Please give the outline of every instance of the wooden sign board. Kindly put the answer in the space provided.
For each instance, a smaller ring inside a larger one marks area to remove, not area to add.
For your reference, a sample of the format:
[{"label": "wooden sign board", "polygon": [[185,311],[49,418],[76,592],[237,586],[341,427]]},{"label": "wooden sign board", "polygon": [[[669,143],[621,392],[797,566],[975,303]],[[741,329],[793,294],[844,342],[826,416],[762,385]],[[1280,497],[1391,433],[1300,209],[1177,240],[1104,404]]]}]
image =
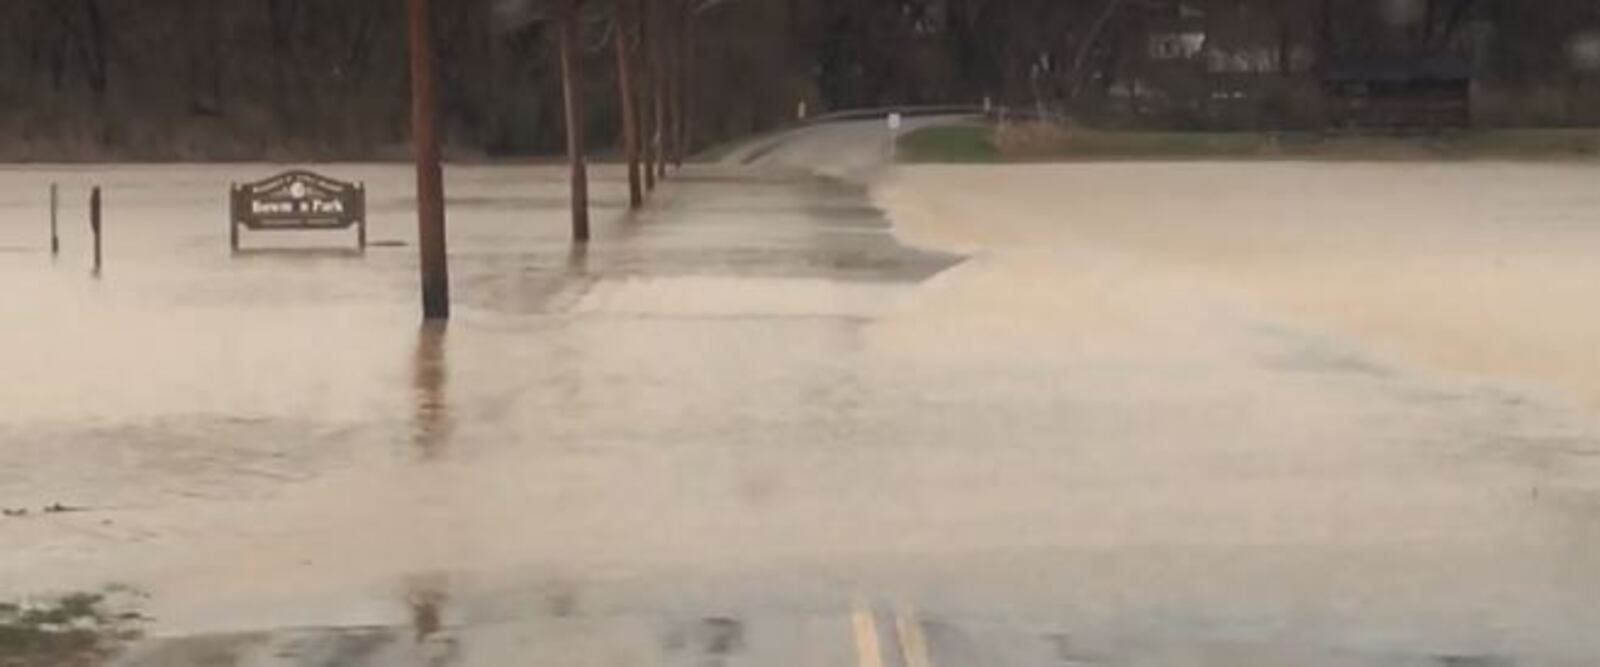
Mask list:
[{"label": "wooden sign board", "polygon": [[359,248],[366,247],[366,208],[364,184],[346,182],[303,170],[292,170],[257,182],[232,185],[230,189],[230,238],[232,250],[238,251],[240,247],[239,230],[244,227],[253,231],[296,230],[339,230],[357,227]]}]

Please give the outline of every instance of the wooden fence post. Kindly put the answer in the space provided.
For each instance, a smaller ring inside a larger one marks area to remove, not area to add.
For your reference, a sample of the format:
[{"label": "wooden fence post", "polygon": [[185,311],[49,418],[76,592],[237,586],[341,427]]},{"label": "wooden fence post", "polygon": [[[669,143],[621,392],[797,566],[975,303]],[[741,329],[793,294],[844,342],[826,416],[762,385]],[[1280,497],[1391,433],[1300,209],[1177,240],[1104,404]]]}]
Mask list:
[{"label": "wooden fence post", "polygon": [[100,186],[94,186],[91,192],[89,206],[90,225],[93,238],[93,272],[97,275],[101,272],[102,264],[102,198]]}]

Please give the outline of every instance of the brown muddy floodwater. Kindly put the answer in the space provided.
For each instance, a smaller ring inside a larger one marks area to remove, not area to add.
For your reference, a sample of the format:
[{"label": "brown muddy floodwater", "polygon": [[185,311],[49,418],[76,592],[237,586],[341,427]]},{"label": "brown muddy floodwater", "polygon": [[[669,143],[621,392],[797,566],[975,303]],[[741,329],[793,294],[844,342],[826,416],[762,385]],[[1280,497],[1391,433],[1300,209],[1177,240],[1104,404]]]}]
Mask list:
[{"label": "brown muddy floodwater", "polygon": [[[1322,302],[1305,303],[1261,261],[1235,271],[1204,262],[1224,239],[1296,237],[1099,225],[1062,211],[1124,216],[1091,165],[1060,172],[905,171],[879,193],[901,227],[893,231],[865,187],[771,167],[691,166],[641,215],[624,214],[616,172],[601,169],[596,242],[584,253],[567,246],[560,168],[458,167],[448,173],[455,320],[446,328],[419,327],[409,170],[398,166],[328,165],[322,171],[369,185],[375,248],[351,255],[354,233],[245,235],[247,254],[229,256],[224,219],[226,184],[272,173],[260,167],[8,168],[0,176],[0,503],[33,512],[0,520],[0,597],[126,582],[148,591],[159,635],[329,627],[397,627],[416,643],[454,632],[465,665],[478,629],[538,618],[579,620],[596,646],[660,636],[650,618],[705,619],[660,646],[699,642],[762,665],[855,663],[865,628],[902,630],[887,652],[925,643],[933,664],[1235,664],[1225,656],[1292,655],[1299,664],[1587,664],[1600,656],[1599,440],[1582,394],[1536,376],[1434,365],[1366,320],[1349,326]],[[1277,194],[1230,199],[1229,215],[1184,223],[1273,225],[1282,193],[1317,192],[1372,167],[1334,164],[1304,171],[1266,164],[1125,166],[1124,206],[1147,211],[1161,192],[1248,191],[1265,176]],[[1465,199],[1524,183],[1529,201],[1551,196],[1547,182],[1468,165],[1434,174]],[[107,188],[106,268],[90,276],[82,201],[91,182]],[[1588,211],[1587,168],[1574,169],[1542,216]],[[63,254],[49,256],[45,198],[50,181],[63,184]],[[1325,231],[1323,266],[1362,256]],[[1426,264],[1433,246],[1394,244],[1390,256]],[[1077,177],[1102,184],[1072,198],[1048,194]],[[1533,264],[1544,246],[1531,239],[1505,256]],[[916,609],[911,627],[884,620],[888,610]],[[605,664],[655,662],[645,650]],[[82,511],[40,514],[56,502]]]}]

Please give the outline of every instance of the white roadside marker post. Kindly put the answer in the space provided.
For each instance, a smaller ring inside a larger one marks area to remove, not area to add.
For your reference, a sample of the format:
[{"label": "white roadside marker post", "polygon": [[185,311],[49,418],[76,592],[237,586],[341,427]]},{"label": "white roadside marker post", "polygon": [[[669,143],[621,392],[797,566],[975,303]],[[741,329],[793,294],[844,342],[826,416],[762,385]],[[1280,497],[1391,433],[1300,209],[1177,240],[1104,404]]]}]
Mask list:
[{"label": "white roadside marker post", "polygon": [[897,159],[897,152],[898,136],[903,123],[903,118],[901,113],[897,112],[891,112],[887,118],[887,123],[889,131],[889,155],[891,163]]}]

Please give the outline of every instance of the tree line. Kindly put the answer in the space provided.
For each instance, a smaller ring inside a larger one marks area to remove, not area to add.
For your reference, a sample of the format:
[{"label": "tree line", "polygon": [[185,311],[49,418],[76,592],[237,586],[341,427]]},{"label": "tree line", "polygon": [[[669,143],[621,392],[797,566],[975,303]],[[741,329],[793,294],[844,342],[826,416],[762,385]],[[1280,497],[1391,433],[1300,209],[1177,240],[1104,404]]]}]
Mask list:
[{"label": "tree line", "polygon": [[[1482,90],[1516,101],[1506,122],[1588,123],[1600,108],[1592,81],[1600,57],[1600,6],[1586,0],[1024,0],[585,0],[577,56],[584,64],[585,136],[596,148],[620,145],[623,136],[614,40],[645,38],[638,74],[682,77],[674,133],[691,150],[789,122],[802,102],[813,113],[829,109],[914,103],[994,103],[1084,117],[1123,114],[1123,122],[1171,123],[1174,119],[1117,106],[1128,94],[1208,94],[1232,57],[1252,74],[1280,76],[1261,104],[1293,105],[1296,95],[1313,95],[1316,68],[1343,53],[1447,51],[1471,59]],[[404,11],[399,0],[6,0],[0,4],[0,160],[126,158],[183,159],[400,158],[406,152],[408,100]],[[564,148],[558,29],[549,0],[451,0],[434,3],[445,149],[457,157],[556,154]],[[1206,41],[1179,66],[1162,58],[1162,39],[1197,29]]]}]

